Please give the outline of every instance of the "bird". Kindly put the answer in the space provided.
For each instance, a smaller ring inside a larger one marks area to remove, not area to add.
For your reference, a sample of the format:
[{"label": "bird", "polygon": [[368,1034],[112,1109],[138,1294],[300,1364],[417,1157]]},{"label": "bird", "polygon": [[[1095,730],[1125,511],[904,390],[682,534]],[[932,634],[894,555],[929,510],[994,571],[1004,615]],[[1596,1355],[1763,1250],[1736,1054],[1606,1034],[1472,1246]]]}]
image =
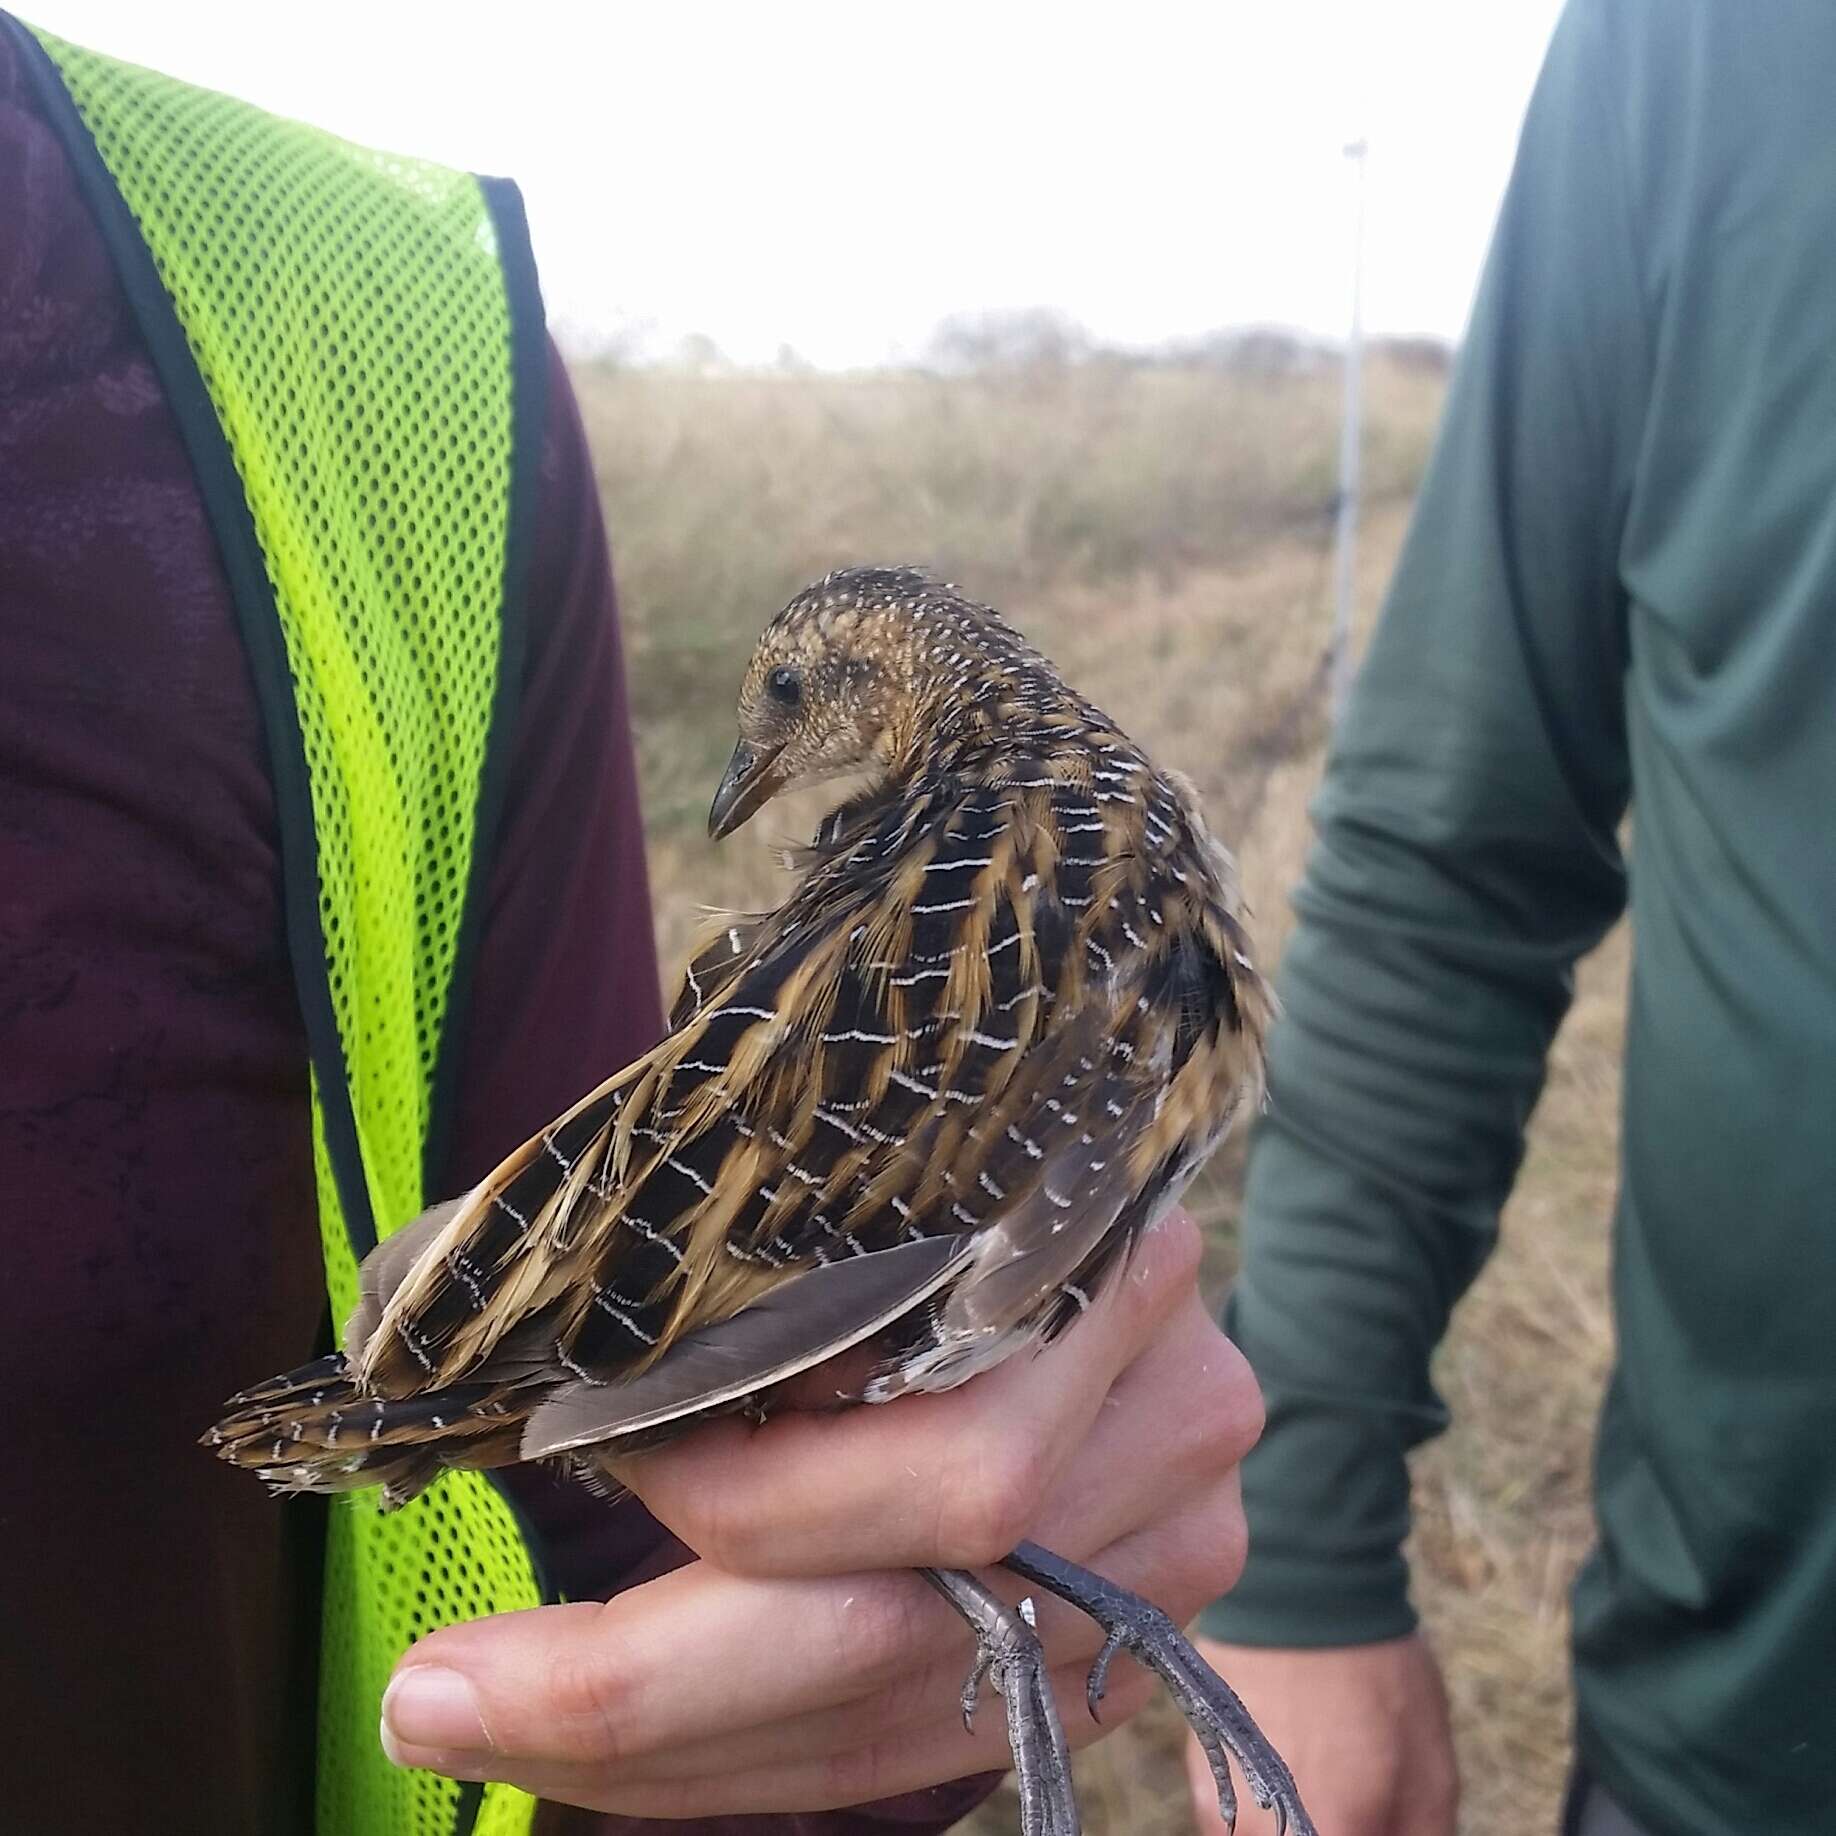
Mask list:
[{"label": "bird", "polygon": [[[919,567],[858,566],[829,572],[767,621],[738,690],[738,739],[709,808],[709,834],[725,838],[789,787],[848,781],[808,843],[785,850],[793,884],[774,911],[719,916],[693,946],[664,1038],[518,1147],[476,1186],[387,1236],[366,1259],[340,1351],[232,1397],[206,1442],[283,1494],[380,1486],[385,1510],[412,1499],[446,1469],[557,1461],[586,1482],[617,1485],[616,1462],[732,1410],[764,1415],[776,1387],[844,1352],[872,1354],[855,1399],[867,1406],[954,1387],[1072,1329],[1239,1118],[1259,1105],[1274,995],[1254,962],[1237,872],[1188,779],[1157,764],[997,611]],[[1087,1611],[1106,1633],[1087,1695],[1094,1716],[1114,1652],[1126,1649],[1159,1674],[1206,1747],[1227,1822],[1235,1822],[1228,1753],[1277,1825],[1313,1836],[1290,1773],[1239,1702],[1160,1609],[1035,1545],[1020,1544],[1005,1566]],[[966,1571],[924,1571],[976,1633],[963,1719],[989,1679],[1005,1702],[1025,1836],[1067,1836],[1079,1827],[1063,1731],[1031,1622]]]}]

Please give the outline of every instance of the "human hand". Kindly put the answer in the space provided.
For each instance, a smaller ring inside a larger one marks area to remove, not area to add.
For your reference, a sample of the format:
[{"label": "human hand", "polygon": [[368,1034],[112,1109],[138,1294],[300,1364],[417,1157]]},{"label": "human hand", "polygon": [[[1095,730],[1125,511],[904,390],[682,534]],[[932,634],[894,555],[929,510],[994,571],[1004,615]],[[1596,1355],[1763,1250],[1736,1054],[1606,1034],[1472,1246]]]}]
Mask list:
[{"label": "human hand", "polygon": [[[601,1604],[549,1607],[435,1631],[401,1660],[384,1704],[384,1745],[397,1764],[428,1767],[462,1779],[504,1779],[545,1798],[634,1816],[689,1817],[748,1811],[817,1810],[885,1797],[1009,1764],[1001,1707],[988,1702],[967,1735],[957,1698],[974,1653],[968,1630],[920,1578],[896,1569],[988,1566],[1028,1536],[1150,1598],[1180,1621],[1235,1582],[1245,1543],[1235,1467],[1261,1430],[1261,1402],[1247,1367],[1197,1299],[1198,1230],[1181,1212],[1144,1238],[1131,1265],[1069,1333],[1035,1357],[1021,1356],[953,1392],[833,1413],[782,1413],[758,1428],[731,1418],[630,1462],[621,1474],[657,1517],[704,1559]],[[1102,1634],[1075,1610],[1040,1596],[1037,1621],[1074,1747],[1100,1734],[1082,1708],[1084,1680]],[[1146,1701],[1150,1680],[1119,1660],[1103,1710],[1106,1729]],[[983,1577],[1011,1602],[1026,1589],[1004,1569]]]},{"label": "human hand", "polygon": [[[1458,1788],[1445,1693],[1439,1668],[1424,1638],[1415,1634],[1375,1644],[1330,1649],[1273,1649],[1195,1640],[1201,1655],[1231,1683],[1289,1767],[1309,1814],[1324,1836],[1453,1836]],[[1186,1763],[1198,1836],[1225,1836],[1212,1777],[1197,1741],[1187,1740]],[[1270,1836],[1273,1816],[1246,1802],[1237,1826],[1238,1836]]]}]

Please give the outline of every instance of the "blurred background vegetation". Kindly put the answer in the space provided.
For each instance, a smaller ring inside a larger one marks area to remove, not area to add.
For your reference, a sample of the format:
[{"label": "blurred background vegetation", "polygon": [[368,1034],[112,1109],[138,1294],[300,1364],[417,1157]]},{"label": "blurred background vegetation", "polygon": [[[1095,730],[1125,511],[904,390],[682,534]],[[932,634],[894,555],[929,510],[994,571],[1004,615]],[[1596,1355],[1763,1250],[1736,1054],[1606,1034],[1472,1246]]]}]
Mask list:
[{"label": "blurred background vegetation", "polygon": [[[573,372],[596,460],[619,581],[666,981],[705,907],[744,908],[782,895],[773,845],[806,832],[821,802],[788,802],[716,850],[703,830],[707,801],[732,741],[732,696],[763,620],[809,579],[849,562],[922,563],[998,606],[1162,761],[1190,773],[1241,863],[1264,957],[1277,959],[1309,841],[1307,814],[1327,735],[1324,670],[1339,404],[1337,353],[1280,331],[1234,331],[1145,355],[1102,351],[1063,315],[1042,311],[966,317],[940,325],[924,364],[896,371],[819,375],[787,348],[772,371],[734,371],[707,339],[687,339],[673,364],[634,366],[608,347]],[[1558,1046],[1499,1254],[1461,1310],[1438,1373],[1459,1425],[1417,1459],[1416,1596],[1448,1670],[1465,1786],[1463,1828],[1477,1836],[1545,1836],[1553,1824],[1568,1752],[1566,1588],[1587,1541],[1589,1433],[1609,1349],[1604,1229],[1613,1183],[1625,948],[1617,933],[1586,968]],[[1398,551],[1446,386],[1447,348],[1414,339],[1379,344],[1367,355],[1359,633],[1367,629]],[[1176,1717],[1158,1706],[1078,1759],[1091,1836],[1182,1836],[1188,1829]],[[1212,1248],[1206,1280],[1217,1299],[1232,1271],[1243,1150],[1235,1143],[1192,1195]],[[999,1798],[969,1827],[983,1836],[1017,1828],[1011,1804]]]}]

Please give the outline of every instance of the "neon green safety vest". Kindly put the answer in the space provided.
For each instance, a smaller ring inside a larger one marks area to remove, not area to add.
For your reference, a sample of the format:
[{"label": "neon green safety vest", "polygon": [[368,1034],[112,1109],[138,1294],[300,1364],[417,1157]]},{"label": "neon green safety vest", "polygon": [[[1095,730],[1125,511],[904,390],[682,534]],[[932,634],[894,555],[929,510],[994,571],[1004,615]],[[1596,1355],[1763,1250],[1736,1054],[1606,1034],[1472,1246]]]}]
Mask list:
[{"label": "neon green safety vest", "polygon": [[[54,38],[14,31],[118,270],[186,443],[230,582],[264,718],[279,813],[288,933],[311,1055],[313,1135],[327,1287],[335,1322],[354,1306],[358,1260],[376,1240],[423,1209],[428,1168],[442,1160],[463,1031],[461,1009],[519,670],[519,619],[546,374],[543,324],[520,202],[511,186],[368,150]],[[531,1828],[534,1800],[503,1786],[471,1787],[391,1767],[378,1749],[379,1702],[393,1663],[415,1637],[441,1624],[541,1603],[545,1593],[509,1505],[482,1474],[456,1473],[402,1512],[382,1517],[370,1492],[334,1499],[326,1554],[316,1813],[321,1836],[504,1836]]]}]

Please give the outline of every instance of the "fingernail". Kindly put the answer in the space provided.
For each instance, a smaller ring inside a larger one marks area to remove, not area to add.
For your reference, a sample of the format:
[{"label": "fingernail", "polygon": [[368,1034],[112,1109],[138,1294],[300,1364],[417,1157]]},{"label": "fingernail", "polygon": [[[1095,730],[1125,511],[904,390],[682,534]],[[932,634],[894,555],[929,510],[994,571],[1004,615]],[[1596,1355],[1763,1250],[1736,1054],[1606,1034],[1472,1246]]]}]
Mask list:
[{"label": "fingernail", "polygon": [[456,1670],[425,1663],[399,1672],[389,1685],[382,1702],[382,1743],[391,1760],[401,1764],[396,1752],[403,1747],[460,1752],[486,1752],[492,1747],[472,1684]]}]

